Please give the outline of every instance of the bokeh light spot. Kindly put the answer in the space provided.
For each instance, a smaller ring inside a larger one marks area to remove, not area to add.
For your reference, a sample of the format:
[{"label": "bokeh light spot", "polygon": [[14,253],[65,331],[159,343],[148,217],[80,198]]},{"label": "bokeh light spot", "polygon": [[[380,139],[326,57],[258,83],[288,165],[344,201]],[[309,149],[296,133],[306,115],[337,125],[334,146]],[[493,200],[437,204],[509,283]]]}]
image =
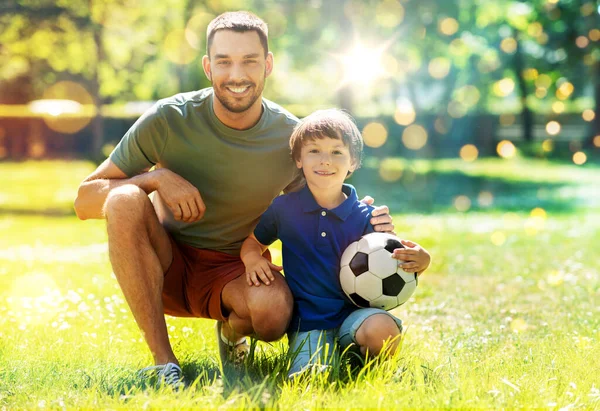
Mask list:
[{"label": "bokeh light spot", "polygon": [[69,81],[60,81],[51,86],[43,92],[42,100],[33,101],[29,104],[29,108],[33,113],[42,114],[44,121],[50,129],[61,133],[70,134],[76,133],[86,127],[97,112],[93,103],[93,99],[89,92],[81,85],[77,83]]},{"label": "bokeh light spot", "polygon": [[523,78],[528,81],[532,81],[536,80],[539,74],[537,69],[533,68],[529,68],[523,71]]},{"label": "bokeh light spot", "polygon": [[462,195],[458,195],[454,200],[454,206],[458,212],[464,212],[468,211],[471,207],[471,201],[468,196]]},{"label": "bokeh light spot", "polygon": [[176,29],[168,33],[164,40],[163,47],[166,58],[173,63],[180,65],[186,65],[192,62],[198,55],[197,51],[191,45],[186,36],[186,29]]},{"label": "bokeh light spot", "polygon": [[478,202],[479,206],[484,207],[490,207],[493,203],[493,195],[491,192],[487,191],[481,191],[478,196]]},{"label": "bokeh light spot", "polygon": [[517,47],[517,43],[515,39],[511,37],[510,37],[503,39],[501,42],[500,47],[505,53],[510,54],[514,53],[515,52]]},{"label": "bokeh light spot", "polygon": [[380,163],[379,170],[379,174],[382,179],[387,182],[395,182],[401,178],[404,170],[404,166],[401,160],[393,158],[384,158]]},{"label": "bokeh light spot", "polygon": [[380,123],[376,122],[372,122],[367,124],[364,128],[362,133],[364,142],[367,146],[375,148],[381,147],[386,141],[388,136],[388,132],[384,125]]},{"label": "bokeh light spot", "polygon": [[553,151],[554,147],[554,141],[551,139],[547,139],[542,142],[542,150],[545,152],[549,152]]},{"label": "bokeh light spot", "polygon": [[580,151],[579,151],[573,154],[573,162],[577,165],[582,165],[587,161],[587,157],[585,153]]},{"label": "bokeh light spot", "polygon": [[600,147],[600,135],[598,135],[593,138],[593,143],[595,147]]},{"label": "bokeh light spot", "polygon": [[573,93],[574,89],[574,88],[573,84],[568,81],[562,81],[558,80],[556,84],[560,84],[556,92],[556,95],[558,99],[564,100],[568,98]]},{"label": "bokeh light spot", "polygon": [[515,115],[511,114],[507,114],[505,113],[500,115],[499,121],[502,126],[509,126],[514,124],[516,120],[516,119]]},{"label": "bokeh light spot", "polygon": [[556,135],[559,133],[561,129],[561,124],[556,121],[551,121],[547,123],[545,128],[547,133],[550,135]]},{"label": "bokeh light spot", "polygon": [[590,121],[594,120],[595,116],[595,112],[591,109],[585,109],[582,114],[582,118],[586,121],[590,122]]},{"label": "bokeh light spot", "polygon": [[453,18],[448,17],[439,21],[438,28],[439,31],[443,34],[447,36],[450,36],[454,34],[458,31],[459,27],[459,25],[458,21]]},{"label": "bokeh light spot", "polygon": [[467,162],[471,162],[475,161],[478,157],[478,150],[476,146],[472,144],[465,144],[460,150],[459,154],[462,159]]},{"label": "bokeh light spot", "polygon": [[438,57],[431,60],[428,67],[429,74],[434,78],[439,79],[445,78],[448,74],[450,70],[451,64],[450,60],[444,57]]},{"label": "bokeh light spot", "polygon": [[503,140],[498,143],[497,148],[497,152],[501,158],[509,159],[515,157],[516,153],[516,148],[512,142],[507,140]]},{"label": "bokeh light spot", "polygon": [[405,146],[409,149],[414,150],[418,150],[425,146],[427,142],[428,136],[427,131],[421,126],[417,124],[414,124],[407,127],[404,131],[402,135],[402,140]]},{"label": "bokeh light spot", "polygon": [[540,74],[535,81],[535,85],[540,88],[544,88],[546,89],[550,87],[552,83],[552,80],[550,76],[546,74]]},{"label": "bokeh light spot", "polygon": [[380,26],[385,27],[393,28],[397,26],[402,22],[404,18],[405,12],[404,8],[400,2],[396,0],[385,0],[377,5],[375,18],[377,22]]},{"label": "bokeh light spot", "polygon": [[494,245],[499,246],[503,245],[506,241],[506,236],[503,232],[499,231],[495,231],[497,232],[493,232],[490,238],[491,241]]},{"label": "bokeh light spot", "polygon": [[515,87],[515,84],[513,79],[509,78],[505,78],[501,80],[494,83],[493,90],[496,95],[501,97],[505,97],[512,93]]},{"label": "bokeh light spot", "polygon": [[587,37],[583,36],[580,36],[576,38],[576,46],[582,49],[588,46],[589,44],[589,40]]},{"label": "bokeh light spot", "polygon": [[552,109],[554,113],[559,114],[565,111],[565,105],[564,103],[560,101],[557,101],[552,104]]},{"label": "bokeh light spot", "polygon": [[596,41],[600,40],[600,30],[598,29],[593,29],[589,31],[588,35],[591,41]]},{"label": "bokeh light spot", "polygon": [[535,207],[537,208],[533,208],[530,213],[530,216],[534,218],[539,218],[546,219],[547,217],[547,213],[544,209],[540,207]]},{"label": "bokeh light spot", "polygon": [[395,123],[402,125],[407,126],[414,122],[416,118],[416,114],[412,103],[407,99],[398,100],[394,116]]}]

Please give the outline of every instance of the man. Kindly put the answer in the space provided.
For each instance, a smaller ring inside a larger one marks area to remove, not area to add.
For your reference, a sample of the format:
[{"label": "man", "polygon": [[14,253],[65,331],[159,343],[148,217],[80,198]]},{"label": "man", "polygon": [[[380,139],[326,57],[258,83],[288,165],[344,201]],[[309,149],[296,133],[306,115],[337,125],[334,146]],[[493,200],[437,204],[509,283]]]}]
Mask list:
[{"label": "man", "polygon": [[[203,69],[213,88],[177,95],[160,101],[135,123],[109,157],[81,184],[74,206],[79,219],[106,218],[110,260],[121,289],[153,355],[159,380],[175,387],[181,385],[182,373],[169,341],[164,315],[216,318],[221,361],[231,359],[247,349],[246,336],[251,335],[266,341],[277,340],[285,333],[292,314],[292,297],[284,279],[276,270],[269,287],[251,287],[246,284],[244,265],[238,256],[241,245],[270,203],[282,191],[289,191],[301,181],[289,152],[289,138],[298,119],[279,106],[261,97],[265,81],[273,69],[273,55],[268,50],[266,23],[247,11],[221,14],[209,24],[207,31],[207,54],[203,58]],[[378,231],[394,230],[386,206],[374,210],[373,223]],[[153,203],[147,196],[154,192]]]}]

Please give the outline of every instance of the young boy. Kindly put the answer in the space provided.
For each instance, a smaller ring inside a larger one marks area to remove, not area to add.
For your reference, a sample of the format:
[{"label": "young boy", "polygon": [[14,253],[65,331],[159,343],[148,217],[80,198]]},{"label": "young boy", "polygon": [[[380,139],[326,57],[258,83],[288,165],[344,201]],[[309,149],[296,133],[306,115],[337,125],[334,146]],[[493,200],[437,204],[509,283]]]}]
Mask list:
[{"label": "young boy", "polygon": [[[386,311],[372,308],[359,309],[345,298],[339,283],[340,257],[347,246],[374,229],[369,222],[372,207],[360,202],[353,187],[344,183],[345,179],[359,167],[363,143],[360,133],[349,115],[340,110],[332,109],[316,112],[305,118],[295,129],[290,140],[292,156],[298,168],[303,170],[307,185],[302,190],[276,198],[261,218],[253,234],[246,239],[241,250],[241,257],[246,269],[248,285],[260,286],[261,282],[267,285],[274,279],[272,270],[279,271],[283,268],[275,265],[261,255],[276,238],[282,241],[283,266],[285,276],[294,298],[294,313],[288,331],[290,351],[297,354],[289,372],[291,377],[317,363],[327,364],[333,351],[333,343],[337,339],[342,350],[354,343],[363,354],[378,355],[387,341],[390,353],[396,351],[402,330],[402,321]],[[394,250],[394,257],[405,262],[401,265],[405,271],[422,273],[429,265],[430,257],[427,251],[415,243],[403,240],[406,249]]]}]

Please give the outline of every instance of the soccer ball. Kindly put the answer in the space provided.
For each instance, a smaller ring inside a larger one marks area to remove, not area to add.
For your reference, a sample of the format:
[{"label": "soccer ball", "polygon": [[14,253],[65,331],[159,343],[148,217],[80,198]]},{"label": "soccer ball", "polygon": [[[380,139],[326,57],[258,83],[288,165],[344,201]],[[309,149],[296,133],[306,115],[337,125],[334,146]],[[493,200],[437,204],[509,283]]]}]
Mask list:
[{"label": "soccer ball", "polygon": [[342,289],[346,295],[356,306],[364,308],[370,307],[390,310],[405,303],[414,292],[418,284],[417,273],[406,273],[398,266],[399,260],[390,257],[395,248],[405,248],[396,236],[385,233],[371,233],[364,236],[359,240],[350,244],[343,253],[341,259],[340,281]]}]

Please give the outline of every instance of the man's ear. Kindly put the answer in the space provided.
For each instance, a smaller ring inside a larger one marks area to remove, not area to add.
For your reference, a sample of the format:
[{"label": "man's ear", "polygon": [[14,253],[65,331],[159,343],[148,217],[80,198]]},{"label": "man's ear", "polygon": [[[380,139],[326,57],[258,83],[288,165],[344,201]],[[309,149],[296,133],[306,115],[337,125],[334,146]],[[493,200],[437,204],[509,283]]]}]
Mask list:
[{"label": "man's ear", "polygon": [[265,77],[268,77],[271,73],[273,69],[274,65],[274,56],[272,52],[268,52],[267,57],[266,55],[265,70]]},{"label": "man's ear", "polygon": [[206,55],[204,55],[202,59],[202,64],[204,71],[205,74],[208,79],[208,80],[212,82],[212,76],[210,64],[210,60],[208,56]]}]

